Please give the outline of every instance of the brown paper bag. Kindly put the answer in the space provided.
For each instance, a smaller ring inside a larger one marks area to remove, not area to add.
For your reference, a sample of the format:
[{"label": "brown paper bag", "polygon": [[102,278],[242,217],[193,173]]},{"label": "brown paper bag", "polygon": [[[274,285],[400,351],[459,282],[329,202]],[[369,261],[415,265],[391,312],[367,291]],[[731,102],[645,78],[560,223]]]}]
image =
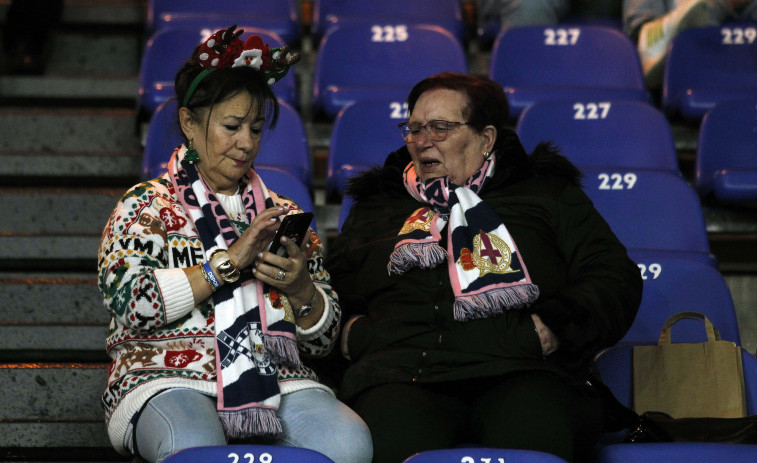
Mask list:
[{"label": "brown paper bag", "polygon": [[[665,323],[658,344],[654,346],[634,346],[633,351],[633,378],[634,410],[640,414],[649,411],[664,412],[674,418],[708,417],[729,418],[746,416],[745,390],[740,347],[729,341],[722,341],[718,332],[704,315],[692,312],[683,312],[670,317]],[[683,318],[696,318],[704,321],[708,341],[703,343],[671,343],[670,332],[672,325]]]}]

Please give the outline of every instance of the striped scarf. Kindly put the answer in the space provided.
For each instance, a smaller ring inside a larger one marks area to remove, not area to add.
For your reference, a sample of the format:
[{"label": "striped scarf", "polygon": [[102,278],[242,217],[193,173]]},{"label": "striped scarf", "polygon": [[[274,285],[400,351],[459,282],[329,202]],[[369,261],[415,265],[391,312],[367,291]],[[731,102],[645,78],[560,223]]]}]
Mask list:
[{"label": "striped scarf", "polygon": [[[212,294],[215,310],[217,401],[218,412],[227,435],[232,439],[253,436],[276,436],[281,434],[282,426],[277,411],[280,401],[280,392],[278,382],[278,365],[283,364],[295,367],[301,366],[295,336],[296,330],[293,320],[285,317],[285,310],[274,307],[264,293],[264,285],[247,272],[243,272],[238,282],[222,285]],[[179,200],[195,224],[203,246],[206,260],[215,249],[228,249],[240,236],[213,192],[199,174],[195,166],[184,160],[187,148],[183,146],[175,151],[169,163],[168,172]],[[249,224],[260,210],[274,206],[266,188],[259,176],[252,170],[241,180],[242,198]]]},{"label": "striped scarf", "polygon": [[[413,268],[433,268],[447,260],[450,280],[455,295],[454,318],[460,321],[489,317],[502,313],[503,309],[520,308],[528,305],[538,297],[539,289],[532,282],[513,239],[499,217],[478,195],[486,182],[494,174],[495,156],[491,156],[476,173],[461,186],[452,183],[448,177],[433,178],[422,184],[412,162],[406,168],[403,174],[405,187],[413,198],[428,206],[417,209],[404,223],[388,265],[389,274],[403,274]],[[442,249],[440,231],[447,227],[447,249]]]}]

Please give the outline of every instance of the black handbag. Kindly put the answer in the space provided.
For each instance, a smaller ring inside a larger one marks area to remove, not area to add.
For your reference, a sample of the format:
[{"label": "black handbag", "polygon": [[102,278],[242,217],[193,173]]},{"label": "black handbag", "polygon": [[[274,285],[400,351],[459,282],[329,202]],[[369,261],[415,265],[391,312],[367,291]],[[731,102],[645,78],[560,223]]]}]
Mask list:
[{"label": "black handbag", "polygon": [[683,418],[675,419],[664,413],[656,412],[644,412],[638,419],[638,423],[624,438],[623,443],[687,442],[700,442],[746,444],[757,444],[757,416],[753,415],[741,418]]}]

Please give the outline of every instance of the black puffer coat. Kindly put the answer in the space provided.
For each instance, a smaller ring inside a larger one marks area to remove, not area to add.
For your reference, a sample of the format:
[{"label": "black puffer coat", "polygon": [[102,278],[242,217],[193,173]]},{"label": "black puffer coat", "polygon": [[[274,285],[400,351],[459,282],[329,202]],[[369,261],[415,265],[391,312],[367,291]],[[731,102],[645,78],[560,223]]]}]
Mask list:
[{"label": "black puffer coat", "polygon": [[[344,321],[355,315],[366,315],[352,324],[348,338],[350,361],[338,391],[345,401],[370,386],[388,382],[434,382],[500,375],[523,369],[543,369],[582,382],[587,378],[593,357],[602,349],[616,343],[631,326],[641,300],[642,282],[638,268],[580,187],[580,171],[548,145],[541,145],[529,156],[512,132],[504,149],[497,153],[497,171],[479,196],[498,213],[514,239],[533,281],[540,289],[540,298],[529,308],[507,311],[500,316],[463,322],[453,320],[453,296],[446,264],[429,270],[415,269],[401,276],[387,274],[387,263],[405,219],[420,206],[404,189],[401,172],[411,159],[406,147],[388,156],[385,165],[354,178],[348,191],[357,200],[340,233],[328,250],[327,268],[341,300]],[[538,338],[530,315],[535,312],[561,341],[558,351],[544,359]]]}]

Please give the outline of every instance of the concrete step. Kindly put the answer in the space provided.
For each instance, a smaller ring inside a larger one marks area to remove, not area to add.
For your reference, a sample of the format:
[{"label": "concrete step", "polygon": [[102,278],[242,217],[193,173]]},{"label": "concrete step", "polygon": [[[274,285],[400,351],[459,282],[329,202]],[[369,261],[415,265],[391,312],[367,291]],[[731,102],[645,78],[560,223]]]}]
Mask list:
[{"label": "concrete step", "polygon": [[3,220],[0,224],[0,234],[31,234],[90,235],[99,237],[113,209],[126,190],[122,188],[77,188],[0,188],[0,217],[14,218],[11,220]]},{"label": "concrete step", "polygon": [[36,360],[41,361],[68,359],[72,361],[103,361],[108,358],[105,353],[104,342],[108,332],[109,315],[102,303],[102,298],[96,285],[96,275],[93,271],[90,275],[25,276],[12,276],[0,273],[0,361]]},{"label": "concrete step", "polygon": [[[83,186],[108,185],[131,185],[138,179],[142,153],[142,149],[137,128],[134,109],[90,108],[6,108],[0,109],[0,184],[6,186],[31,184],[30,179],[44,178],[68,184]],[[114,181],[122,178],[120,184]]]},{"label": "concrete step", "polygon": [[0,365],[0,449],[33,447],[65,449],[78,448],[95,448],[106,449],[111,448],[104,422],[104,416],[100,404],[100,398],[105,386],[107,374],[107,364],[89,364],[59,363],[41,364],[12,363]]},{"label": "concrete step", "polygon": [[[64,0],[64,7],[61,20],[63,24],[102,26],[102,25],[113,26],[143,26],[146,16],[146,1],[142,0]],[[7,10],[11,0],[0,0],[0,18],[6,18]]]},{"label": "concrete step", "polygon": [[107,153],[112,152],[131,153],[141,150],[135,118],[135,109],[85,108],[5,108],[0,109],[0,152],[84,153],[89,152]]}]

